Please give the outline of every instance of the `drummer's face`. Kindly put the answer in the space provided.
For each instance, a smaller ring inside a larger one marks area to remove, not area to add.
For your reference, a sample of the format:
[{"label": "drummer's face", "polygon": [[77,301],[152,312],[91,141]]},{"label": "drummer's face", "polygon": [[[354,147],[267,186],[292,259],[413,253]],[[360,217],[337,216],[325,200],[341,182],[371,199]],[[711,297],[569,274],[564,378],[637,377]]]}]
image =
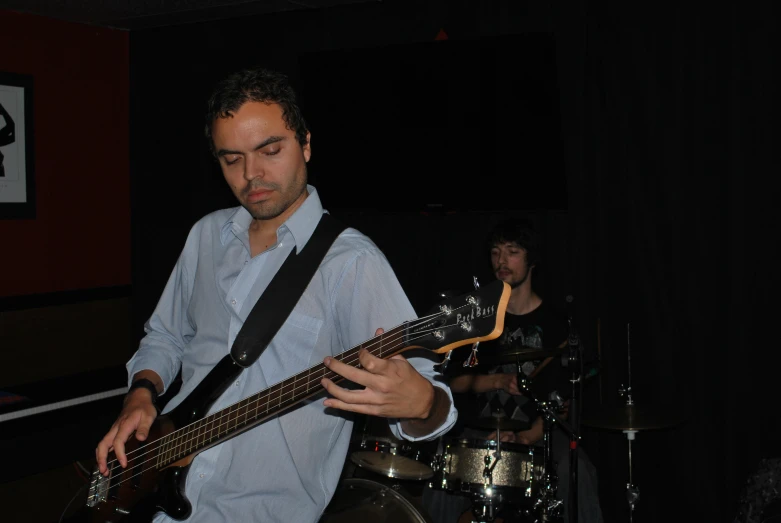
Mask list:
[{"label": "drummer's face", "polygon": [[521,247],[515,242],[506,242],[504,243],[495,244],[491,250],[491,262],[494,273],[497,278],[507,283],[514,288],[520,286],[530,278],[533,267],[528,267],[526,250]]}]

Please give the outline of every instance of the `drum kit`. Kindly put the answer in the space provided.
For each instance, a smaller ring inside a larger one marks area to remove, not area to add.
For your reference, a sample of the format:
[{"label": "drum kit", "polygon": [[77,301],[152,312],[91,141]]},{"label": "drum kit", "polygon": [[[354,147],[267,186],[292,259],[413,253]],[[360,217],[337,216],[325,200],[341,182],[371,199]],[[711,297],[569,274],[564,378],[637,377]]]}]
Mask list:
[{"label": "drum kit", "polygon": [[[518,367],[518,390],[534,402],[537,412],[543,418],[543,438],[540,445],[530,446],[493,439],[443,438],[428,442],[409,442],[393,437],[386,418],[366,417],[363,423],[357,423],[340,485],[319,523],[397,523],[429,523],[433,521],[423,508],[420,497],[412,493],[424,487],[466,497],[471,501],[471,514],[463,514],[459,521],[473,523],[502,522],[505,514],[512,514],[511,520],[533,523],[553,522],[569,523],[577,520],[577,453],[580,440],[577,409],[568,416],[569,422],[559,416],[564,407],[560,396],[550,399],[537,398],[531,388],[532,381],[521,369],[524,362],[559,356],[573,370],[571,400],[578,398],[577,390],[584,380],[577,339],[571,337],[567,347],[553,349],[523,348],[495,355],[489,365],[512,363]],[[618,389],[626,403],[617,407],[592,411],[583,418],[582,424],[600,430],[619,430],[626,434],[629,446],[629,479],[626,490],[631,520],[640,493],[632,478],[632,443],[637,432],[671,427],[684,420],[657,409],[636,407],[632,398],[630,365],[628,386]],[[489,417],[473,418],[466,421],[467,426],[496,433],[523,430],[529,426],[509,418],[503,411],[497,410]],[[558,478],[552,452],[553,431],[558,426],[570,437],[569,478]],[[559,481],[569,481],[569,522],[563,521],[563,503],[557,496]],[[360,478],[359,471],[367,471],[373,476]]]},{"label": "drum kit", "polygon": [[[544,420],[543,446],[530,446],[493,440],[461,438],[440,439],[427,442],[412,442],[400,440],[391,434],[387,419],[367,416],[363,422],[356,424],[348,462],[338,489],[319,523],[324,523],[383,522],[430,522],[431,518],[423,509],[419,499],[412,495],[415,484],[467,497],[472,501],[472,521],[488,522],[497,520],[497,516],[504,507],[510,505],[530,521],[555,521],[561,510],[561,502],[555,498],[557,480],[552,459],[552,430],[557,423],[570,432],[572,427],[556,415],[562,406],[555,401],[538,401],[530,390],[531,380],[519,371],[519,389],[536,402],[537,408]],[[517,431],[527,428],[526,424],[507,418],[504,413],[496,412],[490,417],[477,418],[467,422],[475,428],[487,431]],[[561,350],[546,351],[534,349],[524,352],[505,354],[504,358],[519,362],[560,354]],[[360,470],[370,471],[374,477],[358,477]]]}]

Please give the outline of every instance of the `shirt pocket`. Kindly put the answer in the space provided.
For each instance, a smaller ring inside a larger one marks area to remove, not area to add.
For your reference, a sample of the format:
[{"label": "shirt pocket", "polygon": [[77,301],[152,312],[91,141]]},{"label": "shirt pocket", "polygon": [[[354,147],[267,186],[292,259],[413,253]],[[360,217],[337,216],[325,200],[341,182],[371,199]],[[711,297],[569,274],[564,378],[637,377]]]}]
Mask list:
[{"label": "shirt pocket", "polygon": [[312,361],[314,351],[323,323],[322,319],[306,315],[293,310],[278,332],[268,350],[269,356],[268,361],[261,357],[263,370],[268,383],[274,383],[285,379],[306,369],[314,363],[320,363],[321,359],[317,361]]}]

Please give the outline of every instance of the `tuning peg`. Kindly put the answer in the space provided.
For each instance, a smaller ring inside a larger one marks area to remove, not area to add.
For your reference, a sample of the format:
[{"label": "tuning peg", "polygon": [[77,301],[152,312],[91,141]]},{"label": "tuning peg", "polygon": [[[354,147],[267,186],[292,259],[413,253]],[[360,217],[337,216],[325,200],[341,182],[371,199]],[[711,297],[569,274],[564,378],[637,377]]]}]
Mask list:
[{"label": "tuning peg", "polygon": [[478,363],[478,359],[477,355],[478,351],[479,342],[480,341],[473,343],[472,347],[471,352],[468,358],[464,361],[463,366],[465,368],[470,368],[476,366]]},{"label": "tuning peg", "polygon": [[475,288],[475,289],[479,289],[480,286],[478,280],[476,276],[473,276],[473,284]]},{"label": "tuning peg", "polygon": [[451,353],[453,352],[448,352],[442,362],[437,364],[433,365],[435,371],[444,374],[450,361]]}]

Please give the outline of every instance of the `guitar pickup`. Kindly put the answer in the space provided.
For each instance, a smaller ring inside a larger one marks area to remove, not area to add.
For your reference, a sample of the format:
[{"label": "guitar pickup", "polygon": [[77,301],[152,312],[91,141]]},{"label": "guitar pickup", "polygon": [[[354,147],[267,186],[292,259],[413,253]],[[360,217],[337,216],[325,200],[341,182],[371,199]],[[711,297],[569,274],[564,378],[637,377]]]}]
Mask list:
[{"label": "guitar pickup", "polygon": [[91,508],[94,507],[98,504],[106,501],[108,493],[110,481],[110,477],[104,477],[96,468],[93,472],[91,477],[87,500],[87,506]]}]

